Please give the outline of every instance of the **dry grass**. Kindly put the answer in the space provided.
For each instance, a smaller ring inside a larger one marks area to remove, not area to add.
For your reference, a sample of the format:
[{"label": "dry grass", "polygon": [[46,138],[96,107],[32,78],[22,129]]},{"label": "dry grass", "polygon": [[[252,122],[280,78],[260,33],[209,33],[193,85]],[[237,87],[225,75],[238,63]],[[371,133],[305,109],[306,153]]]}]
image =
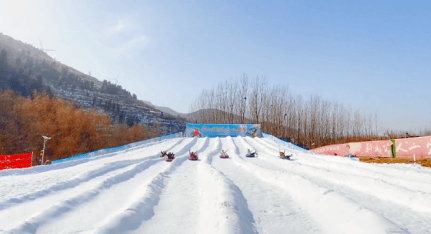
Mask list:
[{"label": "dry grass", "polygon": [[[362,162],[371,163],[389,163],[387,164],[396,163],[413,164],[415,163],[413,158],[390,158],[370,157],[360,157],[360,161]],[[431,159],[429,158],[420,158],[416,160],[417,165],[418,164],[420,164],[425,167],[430,167],[431,169]]]}]

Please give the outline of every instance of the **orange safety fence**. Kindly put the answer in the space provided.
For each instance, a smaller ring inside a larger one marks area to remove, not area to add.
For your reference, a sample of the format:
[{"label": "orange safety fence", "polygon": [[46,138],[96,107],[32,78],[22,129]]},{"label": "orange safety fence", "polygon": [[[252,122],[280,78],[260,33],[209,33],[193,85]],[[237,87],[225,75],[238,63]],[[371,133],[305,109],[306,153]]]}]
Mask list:
[{"label": "orange safety fence", "polygon": [[27,153],[15,155],[0,155],[0,170],[18,168],[27,168],[32,166],[32,155],[34,155],[30,152],[31,153]]}]

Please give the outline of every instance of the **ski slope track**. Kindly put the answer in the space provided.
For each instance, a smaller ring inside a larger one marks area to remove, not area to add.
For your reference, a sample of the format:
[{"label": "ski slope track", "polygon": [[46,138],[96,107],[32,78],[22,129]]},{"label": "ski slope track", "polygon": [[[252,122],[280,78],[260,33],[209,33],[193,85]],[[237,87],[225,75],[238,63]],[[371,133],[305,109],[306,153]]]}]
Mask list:
[{"label": "ski slope track", "polygon": [[[431,170],[418,165],[394,164],[367,164],[338,157],[311,154],[278,145],[269,138],[227,137],[223,138],[180,138],[165,140],[153,145],[141,146],[110,154],[51,165],[15,170],[0,171],[0,234],[39,233],[95,233],[99,234],[122,233],[233,233],[400,233],[431,233]],[[160,157],[161,150],[175,152],[175,158],[171,163]],[[285,150],[287,154],[293,154],[291,161],[278,158],[279,150]],[[188,160],[188,151],[198,151],[199,160],[195,161]],[[245,157],[247,149],[258,150],[258,156],[253,158]],[[222,149],[231,156],[227,159],[218,158]]]}]

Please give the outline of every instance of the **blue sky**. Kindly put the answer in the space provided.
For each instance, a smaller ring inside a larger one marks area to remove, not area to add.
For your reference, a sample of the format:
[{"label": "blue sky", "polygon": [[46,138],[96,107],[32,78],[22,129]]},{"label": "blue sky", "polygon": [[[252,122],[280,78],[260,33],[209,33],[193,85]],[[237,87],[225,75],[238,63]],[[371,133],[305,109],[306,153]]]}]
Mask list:
[{"label": "blue sky", "polygon": [[323,99],[344,104],[365,113],[378,113],[379,123],[382,128],[413,130],[430,127],[431,113],[430,91],[431,81],[431,2],[426,1],[204,1],[106,1],[2,0],[0,10],[0,32],[39,47],[38,36],[42,41],[44,47],[58,50],[49,53],[52,57],[85,73],[89,72],[100,80],[106,79],[112,81],[117,77],[120,84],[140,99],[150,101],[156,105],[169,107],[179,112],[188,112],[189,103],[204,89],[214,87],[221,81],[238,78],[244,73],[251,77],[266,76],[272,84],[288,85],[294,94],[307,98],[311,95],[320,95]]}]

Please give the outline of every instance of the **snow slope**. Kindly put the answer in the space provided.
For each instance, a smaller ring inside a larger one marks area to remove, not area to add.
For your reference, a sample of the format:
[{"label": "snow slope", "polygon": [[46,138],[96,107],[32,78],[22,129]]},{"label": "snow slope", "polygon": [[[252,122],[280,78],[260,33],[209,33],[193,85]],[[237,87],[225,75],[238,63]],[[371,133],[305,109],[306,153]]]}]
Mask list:
[{"label": "snow slope", "polygon": [[[431,233],[431,169],[413,165],[387,165],[365,164],[338,157],[315,155],[278,145],[272,139],[255,139],[247,137],[223,138],[178,138],[165,141],[155,145],[138,147],[103,156],[25,169],[0,171],[0,233],[185,233]],[[177,158],[170,163],[159,157],[161,149],[175,152]],[[291,161],[278,159],[278,149],[294,154]],[[188,150],[199,151],[199,161],[188,161]],[[256,149],[260,154],[255,158],[245,158],[246,149]],[[228,149],[229,159],[218,158],[220,149]]]}]

